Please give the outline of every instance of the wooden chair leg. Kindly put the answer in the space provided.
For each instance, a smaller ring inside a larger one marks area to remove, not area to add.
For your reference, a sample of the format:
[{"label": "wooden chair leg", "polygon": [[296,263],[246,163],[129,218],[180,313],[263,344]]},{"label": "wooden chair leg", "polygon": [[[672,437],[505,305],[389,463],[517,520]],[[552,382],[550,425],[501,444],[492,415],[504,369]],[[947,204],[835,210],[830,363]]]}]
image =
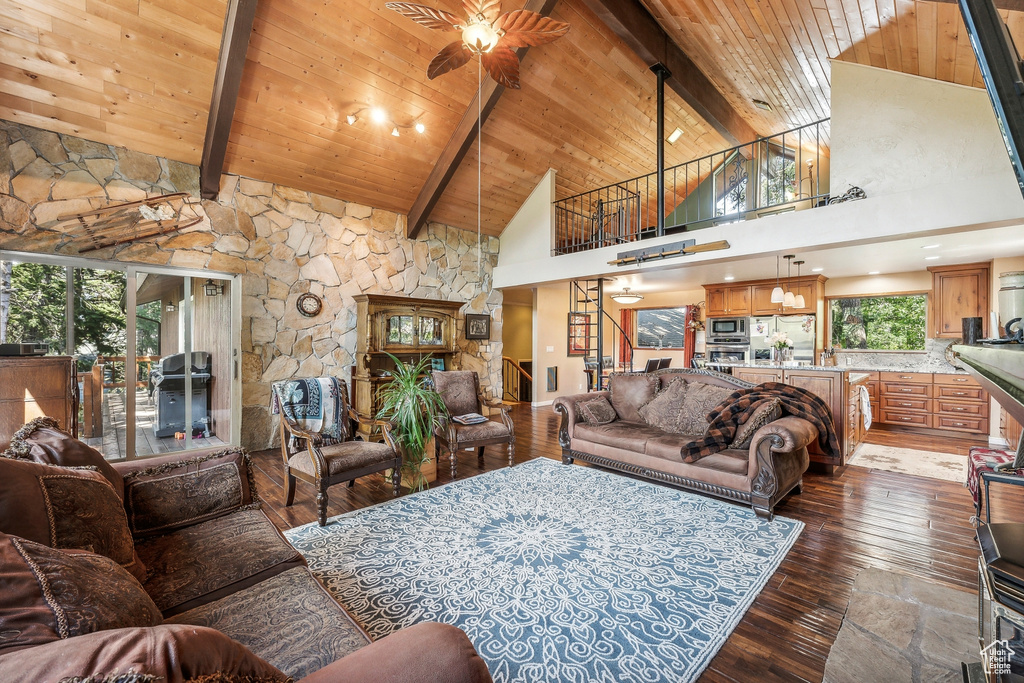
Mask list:
[{"label": "wooden chair leg", "polygon": [[293,505],[296,483],[295,477],[291,473],[290,468],[286,467],[285,470],[285,478],[286,498],[285,507]]},{"label": "wooden chair leg", "polygon": [[402,474],[401,465],[392,468],[392,475],[393,495],[397,498],[400,494],[401,480]]},{"label": "wooden chair leg", "polygon": [[478,458],[483,458],[484,456],[485,447],[482,446],[478,448]]},{"label": "wooden chair leg", "polygon": [[318,520],[319,526],[326,526],[327,520],[327,505],[328,501],[327,490],[327,486],[325,480],[320,480],[318,483],[318,491],[316,496],[316,500],[318,512]]}]

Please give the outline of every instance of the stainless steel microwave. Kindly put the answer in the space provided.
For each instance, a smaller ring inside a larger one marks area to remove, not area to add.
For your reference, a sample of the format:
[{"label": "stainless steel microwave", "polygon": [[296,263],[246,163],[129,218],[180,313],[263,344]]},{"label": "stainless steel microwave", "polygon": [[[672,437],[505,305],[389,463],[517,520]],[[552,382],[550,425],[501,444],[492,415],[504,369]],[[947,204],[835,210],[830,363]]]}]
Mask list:
[{"label": "stainless steel microwave", "polygon": [[708,336],[711,337],[728,336],[733,337],[748,337],[746,317],[736,317],[734,318],[715,318],[709,319]]}]

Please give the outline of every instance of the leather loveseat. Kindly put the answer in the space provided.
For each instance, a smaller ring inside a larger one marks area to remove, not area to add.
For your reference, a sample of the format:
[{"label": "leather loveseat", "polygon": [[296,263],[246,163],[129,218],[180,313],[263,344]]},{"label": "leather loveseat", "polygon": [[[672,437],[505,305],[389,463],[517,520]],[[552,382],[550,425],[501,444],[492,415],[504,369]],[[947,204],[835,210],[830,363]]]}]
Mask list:
[{"label": "leather loveseat", "polygon": [[9,683],[134,674],[125,681],[175,683],[194,679],[315,682],[427,681],[490,682],[486,667],[461,629],[429,622],[405,629],[374,643],[314,578],[301,555],[284,538],[261,509],[249,454],[235,448],[198,457],[187,453],[109,465],[98,452],[58,429],[53,421],[43,417],[18,431],[0,464],[0,680]]},{"label": "leather loveseat", "polygon": [[[781,409],[767,410],[749,419],[747,425],[741,425],[729,447],[690,462],[684,462],[683,447],[700,437],[707,428],[706,414],[733,391],[755,385],[721,373],[703,370],[668,369],[650,373],[611,373],[608,390],[560,397],[554,401],[554,410],[561,415],[559,439],[565,464],[578,460],[751,506],[758,515],[771,519],[775,505],[791,491],[801,492],[802,476],[810,463],[806,447],[818,437],[818,430],[804,418],[781,415]],[[603,408],[607,415],[589,415],[591,407]]]}]

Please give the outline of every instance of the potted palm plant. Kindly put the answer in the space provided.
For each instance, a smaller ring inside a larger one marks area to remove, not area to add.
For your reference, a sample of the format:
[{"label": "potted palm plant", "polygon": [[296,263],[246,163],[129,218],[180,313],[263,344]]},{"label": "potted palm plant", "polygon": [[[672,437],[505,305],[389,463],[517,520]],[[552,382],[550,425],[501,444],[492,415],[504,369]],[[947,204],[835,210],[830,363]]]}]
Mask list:
[{"label": "potted palm plant", "polygon": [[447,410],[440,395],[427,380],[431,357],[424,357],[414,364],[408,364],[388,353],[395,365],[391,381],[381,387],[378,394],[379,405],[378,419],[388,420],[392,424],[391,433],[403,460],[403,480],[414,492],[427,488],[427,480],[422,470],[423,464],[431,462],[431,454],[427,451],[436,427],[440,426],[447,415]]}]

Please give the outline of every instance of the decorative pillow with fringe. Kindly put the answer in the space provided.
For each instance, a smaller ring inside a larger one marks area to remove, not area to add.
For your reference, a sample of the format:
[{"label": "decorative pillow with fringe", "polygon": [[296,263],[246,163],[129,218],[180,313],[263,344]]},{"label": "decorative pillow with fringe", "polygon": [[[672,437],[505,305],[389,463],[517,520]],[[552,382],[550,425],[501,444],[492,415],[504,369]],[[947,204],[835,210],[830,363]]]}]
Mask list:
[{"label": "decorative pillow with fringe", "polygon": [[64,431],[54,418],[44,416],[35,419],[26,424],[13,435],[9,447],[3,452],[2,457],[25,459],[44,464],[74,468],[90,467],[101,473],[113,486],[119,497],[124,498],[124,484],[121,476],[105,459],[101,453]]}]

